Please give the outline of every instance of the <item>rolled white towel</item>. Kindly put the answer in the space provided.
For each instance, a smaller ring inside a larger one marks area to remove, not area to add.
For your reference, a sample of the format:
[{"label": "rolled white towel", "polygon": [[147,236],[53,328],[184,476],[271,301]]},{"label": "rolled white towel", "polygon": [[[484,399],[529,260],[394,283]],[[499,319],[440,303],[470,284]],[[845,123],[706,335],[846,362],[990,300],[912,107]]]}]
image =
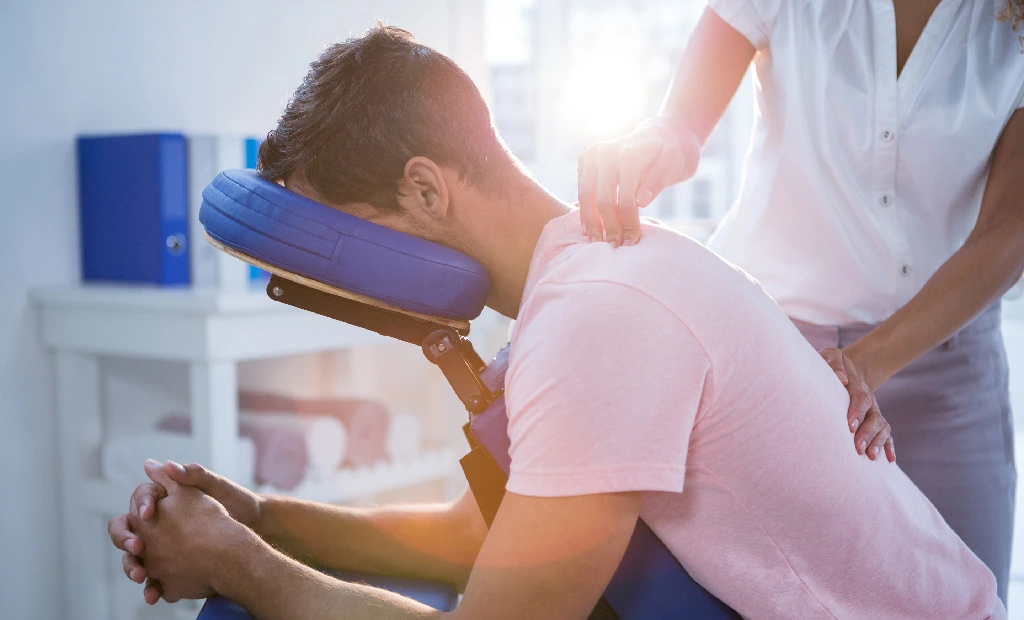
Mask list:
[{"label": "rolled white towel", "polygon": [[422,427],[418,417],[407,413],[391,414],[386,441],[386,450],[389,457],[392,461],[399,461],[411,459],[419,455],[421,451],[421,445]]},{"label": "rolled white towel", "polygon": [[241,411],[239,420],[243,426],[267,429],[282,429],[300,433],[305,440],[308,456],[308,471],[312,479],[318,481],[331,480],[340,467],[345,457],[347,440],[346,430],[340,421],[330,416],[322,415],[297,415],[293,413],[286,413]]},{"label": "rolled white towel", "polygon": [[[101,472],[106,479],[117,480],[139,481],[145,475],[143,467],[145,460],[151,458],[160,461],[173,460],[180,463],[191,463],[196,462],[208,466],[196,457],[197,451],[190,435],[175,432],[147,431],[139,433],[128,434],[111,437],[103,445],[101,451]],[[255,446],[252,440],[241,436],[236,445],[236,468],[232,479],[246,488],[255,488]]]},{"label": "rolled white towel", "polygon": [[382,403],[370,400],[347,398],[329,398],[319,399],[299,398],[264,392],[241,391],[239,395],[239,405],[242,410],[252,412],[286,412],[306,416],[326,415],[339,420],[346,431],[347,439],[344,461],[345,466],[371,465],[388,457],[385,445],[389,421],[388,410]]}]

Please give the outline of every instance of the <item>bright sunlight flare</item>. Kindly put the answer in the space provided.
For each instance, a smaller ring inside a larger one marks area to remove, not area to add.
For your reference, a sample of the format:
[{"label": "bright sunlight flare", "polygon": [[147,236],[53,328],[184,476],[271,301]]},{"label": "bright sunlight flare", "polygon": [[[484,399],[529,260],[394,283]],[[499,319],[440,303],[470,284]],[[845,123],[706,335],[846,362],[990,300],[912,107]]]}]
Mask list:
[{"label": "bright sunlight flare", "polygon": [[638,30],[625,15],[602,15],[603,19],[586,24],[587,36],[579,38],[571,51],[561,98],[561,116],[578,134],[591,138],[605,138],[631,129],[641,120],[654,111],[649,108],[648,96],[649,82],[646,75],[644,56],[649,48]]}]

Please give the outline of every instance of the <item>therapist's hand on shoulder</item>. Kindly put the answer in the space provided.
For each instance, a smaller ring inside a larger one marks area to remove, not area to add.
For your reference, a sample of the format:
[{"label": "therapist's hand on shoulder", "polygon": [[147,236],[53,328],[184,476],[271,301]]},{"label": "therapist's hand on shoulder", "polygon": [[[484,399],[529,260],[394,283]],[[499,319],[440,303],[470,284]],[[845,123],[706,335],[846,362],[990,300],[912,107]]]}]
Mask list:
[{"label": "therapist's hand on shoulder", "polygon": [[849,428],[854,437],[854,444],[859,454],[866,455],[874,461],[884,453],[889,462],[895,462],[895,451],[889,423],[882,416],[876,401],[861,370],[854,364],[853,360],[840,349],[833,347],[825,347],[819,353],[826,361],[849,392],[850,400],[847,416]]},{"label": "therapist's hand on shoulder", "polygon": [[160,463],[154,460],[148,460],[143,467],[152,481],[138,486],[131,497],[128,513],[114,517],[108,524],[108,532],[114,546],[123,551],[122,567],[126,576],[137,583],[145,582],[144,597],[147,603],[154,604],[161,598],[162,586],[150,573],[144,565],[145,546],[139,534],[143,524],[156,519],[158,502],[168,496],[167,487],[159,481],[169,481],[178,486],[192,487],[209,496],[225,508],[234,520],[254,531],[258,530],[261,504],[259,496],[197,464],[181,465],[172,462]]},{"label": "therapist's hand on shoulder", "polygon": [[614,246],[635,244],[641,236],[639,209],[648,206],[660,192],[669,186],[690,178],[696,170],[700,154],[700,146],[693,133],[673,127],[664,117],[656,117],[643,122],[636,130],[622,137],[590,146],[578,160],[578,196],[582,223],[585,234],[593,241],[605,240]]}]

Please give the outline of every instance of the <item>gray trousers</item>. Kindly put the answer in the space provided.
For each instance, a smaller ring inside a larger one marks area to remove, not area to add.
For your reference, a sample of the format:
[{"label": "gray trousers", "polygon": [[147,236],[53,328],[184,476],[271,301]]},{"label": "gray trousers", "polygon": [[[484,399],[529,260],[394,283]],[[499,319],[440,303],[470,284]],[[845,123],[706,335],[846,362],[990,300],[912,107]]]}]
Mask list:
[{"label": "gray trousers", "polygon": [[[1000,307],[998,303],[978,317],[947,342],[919,358],[884,384],[875,394],[881,411],[891,426],[899,466],[922,491],[963,541],[995,574],[1000,598],[1006,604],[1010,565],[1016,479],[1012,422],[1008,386],[1008,369],[1000,325]],[[828,327],[793,321],[816,350],[828,346],[843,348],[867,334],[874,326]]]}]

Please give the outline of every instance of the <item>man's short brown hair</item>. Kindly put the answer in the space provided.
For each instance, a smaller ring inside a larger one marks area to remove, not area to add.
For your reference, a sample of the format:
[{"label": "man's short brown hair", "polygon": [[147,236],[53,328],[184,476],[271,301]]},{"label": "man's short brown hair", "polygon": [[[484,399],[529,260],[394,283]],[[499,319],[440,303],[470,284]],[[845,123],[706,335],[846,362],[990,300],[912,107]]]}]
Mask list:
[{"label": "man's short brown hair", "polygon": [[500,191],[514,177],[519,165],[496,133],[488,106],[470,77],[452,59],[417,41],[409,31],[379,23],[363,35],[329,46],[311,65],[309,71],[287,105],[277,125],[259,149],[258,170],[266,178],[277,180],[298,169],[323,198],[335,204],[368,203],[381,210],[400,210],[396,196],[406,163],[414,156],[426,156],[439,165],[456,170],[462,178],[486,190]]}]

